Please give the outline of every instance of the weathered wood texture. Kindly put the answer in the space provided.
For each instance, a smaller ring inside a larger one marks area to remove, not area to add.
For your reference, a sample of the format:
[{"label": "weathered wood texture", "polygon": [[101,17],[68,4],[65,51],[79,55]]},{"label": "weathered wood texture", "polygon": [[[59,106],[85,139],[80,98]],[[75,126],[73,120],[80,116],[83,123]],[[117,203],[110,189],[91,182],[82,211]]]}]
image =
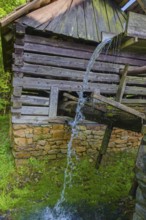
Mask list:
[{"label": "weathered wood texture", "polygon": [[101,34],[104,30],[104,32],[109,32],[118,34],[124,31],[124,24],[126,20],[126,16],[112,0],[85,0],[87,1],[79,0],[58,0],[42,8],[36,10],[19,19],[18,23],[22,23],[29,27],[32,27],[36,29],[41,30],[48,32],[51,32],[79,39],[81,38],[87,40],[99,42],[101,41]]},{"label": "weathered wood texture", "polygon": [[127,28],[126,32],[127,36],[136,37],[143,38],[141,39],[146,39],[146,17],[145,15],[137,14],[136,14],[132,12],[130,12],[129,15]]},{"label": "weathered wood texture", "polygon": [[[133,114],[118,110],[119,109],[115,107],[111,107],[110,104],[107,104],[100,101],[96,103],[91,101],[87,101],[86,103],[85,101],[85,105],[82,110],[82,111],[85,116],[86,120],[89,120],[103,124],[105,124],[111,128],[111,126],[129,130],[137,131],[139,132],[141,131],[142,123],[141,117],[135,117]],[[68,100],[69,106],[65,105],[65,101],[60,107],[62,110],[62,115],[64,114],[70,117],[73,117],[75,113],[76,107],[78,100],[78,98],[69,94],[64,93],[64,96],[70,100],[74,100],[72,102]],[[134,109],[135,107],[138,111],[145,112],[145,107],[142,105],[132,104],[129,105]]]},{"label": "weathered wood texture", "polygon": [[[78,92],[82,90],[82,82],[88,62],[96,46],[86,45],[73,42],[68,42],[30,35],[24,35],[23,44],[17,39],[15,45],[14,62],[13,69],[14,73],[13,83],[14,91],[12,99],[13,105],[12,111],[15,116],[26,116],[30,114],[34,111],[34,115],[41,116],[56,117],[58,109],[58,97],[62,97],[61,93],[67,91],[74,92]],[[128,62],[129,66],[129,71],[144,65],[146,64],[146,56],[138,56],[138,60],[135,54],[118,53],[118,55],[111,51],[107,54],[103,53],[98,57],[89,76],[89,82],[87,88],[86,87],[87,96],[89,96],[96,91],[100,91],[101,95],[110,96],[115,99],[119,86],[121,75],[121,71]],[[122,97],[124,97],[125,103],[133,103],[138,102],[142,104],[145,103],[146,91],[145,85],[146,83],[146,77],[144,73],[143,76],[130,76],[124,77],[125,90],[122,93]],[[18,58],[17,53],[21,53],[22,61]],[[64,101],[59,98],[60,102]],[[34,109],[38,107],[38,111]],[[33,122],[36,122],[35,117]],[[54,88],[54,94],[52,93]],[[139,96],[142,98],[139,100]]]}]

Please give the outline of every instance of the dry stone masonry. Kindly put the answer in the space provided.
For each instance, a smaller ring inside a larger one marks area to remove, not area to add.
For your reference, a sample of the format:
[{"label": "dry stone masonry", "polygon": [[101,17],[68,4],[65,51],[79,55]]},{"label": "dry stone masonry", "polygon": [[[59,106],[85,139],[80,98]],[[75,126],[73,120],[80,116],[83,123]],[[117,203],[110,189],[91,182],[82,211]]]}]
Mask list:
[{"label": "dry stone masonry", "polygon": [[[13,144],[13,154],[15,159],[16,165],[20,165],[26,163],[30,157],[34,157],[40,159],[46,157],[50,160],[58,159],[66,156],[67,150],[67,144],[70,138],[71,131],[69,126],[65,124],[57,124],[39,125],[13,124],[12,132]],[[94,159],[96,158],[101,145],[105,129],[105,126],[95,124],[97,125],[78,125],[78,137],[73,141],[73,145],[79,157],[87,155]],[[124,150],[132,148],[136,148],[139,146],[141,139],[141,134],[134,132],[124,130],[120,129],[114,129],[110,140],[109,147],[108,151],[117,151]]]}]

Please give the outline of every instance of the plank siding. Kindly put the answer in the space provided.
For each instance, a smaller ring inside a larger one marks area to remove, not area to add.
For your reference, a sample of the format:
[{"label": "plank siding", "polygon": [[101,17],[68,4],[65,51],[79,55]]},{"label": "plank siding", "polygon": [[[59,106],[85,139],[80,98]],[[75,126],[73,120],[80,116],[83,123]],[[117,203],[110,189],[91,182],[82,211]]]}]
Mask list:
[{"label": "plank siding", "polygon": [[[82,83],[86,68],[95,46],[90,44],[86,46],[79,43],[73,43],[36,36],[29,35],[25,35],[24,41],[24,45],[18,45],[16,40],[15,49],[17,51],[22,51],[23,65],[18,65],[16,61],[13,66],[14,76],[13,81],[14,93],[12,97],[13,106],[11,110],[13,115],[13,122],[16,123],[24,122],[33,123],[47,123],[52,118],[56,117],[57,115],[59,105],[58,104],[57,97],[64,92],[78,92],[82,90]],[[138,58],[132,53],[118,53],[118,55],[113,53],[110,52],[106,55],[103,53],[98,57],[89,76],[89,82],[85,91],[91,93],[95,93],[96,91],[102,95],[109,96],[115,98],[120,80],[121,76],[121,71],[128,62],[129,66],[129,71],[136,67],[146,65],[146,56],[140,56]],[[123,96],[126,103],[134,104],[140,95],[141,97],[141,104],[145,103],[146,91],[145,84],[146,86],[146,75],[139,76],[127,76],[125,80],[126,84]],[[13,55],[15,61],[18,57]],[[19,92],[17,88],[21,88]],[[126,98],[131,96],[131,99]],[[54,94],[52,93],[54,88]],[[54,97],[56,97],[54,102]],[[29,120],[32,115],[32,118]]]}]

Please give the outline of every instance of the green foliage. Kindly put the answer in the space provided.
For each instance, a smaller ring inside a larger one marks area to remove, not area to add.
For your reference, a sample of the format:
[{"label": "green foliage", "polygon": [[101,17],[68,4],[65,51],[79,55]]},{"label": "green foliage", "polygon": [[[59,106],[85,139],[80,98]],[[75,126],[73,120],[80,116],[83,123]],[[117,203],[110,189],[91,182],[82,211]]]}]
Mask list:
[{"label": "green foliage", "polygon": [[0,18],[4,17],[5,16],[17,7],[22,4],[25,3],[25,0],[10,0],[12,1],[8,0],[0,0]]},{"label": "green foliage", "polygon": [[[10,141],[8,136],[9,122],[8,117],[2,117],[1,115],[0,120],[0,185],[0,212],[8,210],[17,209],[21,208],[27,210],[30,208],[43,207],[46,205],[53,206],[59,198],[63,185],[64,175],[64,171],[66,164],[66,160],[53,161],[48,163],[45,158],[42,162],[32,157],[29,161],[28,164],[16,170],[14,165],[12,156],[10,152]],[[90,162],[89,157],[75,162],[75,166],[72,181],[72,187],[67,187],[66,198],[69,204],[88,204],[89,206],[93,206],[103,204],[114,204],[121,199],[127,197],[131,184],[134,175],[133,170],[136,155],[135,151],[117,153],[109,156],[99,170],[94,169],[95,164]],[[18,219],[16,215],[13,219]]]},{"label": "green foliage", "polygon": [[[4,71],[3,66],[2,53],[1,42],[1,38],[0,41],[0,113],[1,113],[5,114],[8,106],[10,105],[10,88],[11,90],[10,81],[10,73]],[[0,0],[0,19],[4,17],[13,10],[20,5],[26,2],[24,1],[26,0]]]}]

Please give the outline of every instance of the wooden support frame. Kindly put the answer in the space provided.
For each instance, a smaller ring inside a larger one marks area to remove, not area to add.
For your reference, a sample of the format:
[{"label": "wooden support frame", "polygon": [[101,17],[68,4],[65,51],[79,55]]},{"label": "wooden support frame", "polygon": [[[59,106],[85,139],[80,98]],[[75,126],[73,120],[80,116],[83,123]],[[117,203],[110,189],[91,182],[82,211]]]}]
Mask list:
[{"label": "wooden support frame", "polygon": [[110,105],[121,110],[133,115],[142,119],[146,119],[146,115],[143,113],[141,113],[133,109],[122,104],[110,99],[105,97],[101,95],[96,95],[98,94],[92,96],[94,97],[92,98],[97,99]]},{"label": "wooden support frame", "polygon": [[50,101],[49,114],[49,118],[53,118],[57,116],[58,99],[59,91],[58,87],[51,87],[50,96]]},{"label": "wooden support frame", "polygon": [[[100,150],[96,161],[96,166],[95,164],[96,169],[98,169],[100,165],[104,154],[106,153],[108,146],[111,136],[113,129],[113,124],[111,124],[113,123],[109,124],[106,128],[102,142]],[[129,64],[125,65],[124,71],[123,71],[121,79],[119,85],[116,96],[115,101],[119,102],[120,103],[121,103],[123,95],[125,90],[126,84],[126,78],[128,70],[129,65],[127,65]]]},{"label": "wooden support frame", "polygon": [[113,125],[111,122],[111,124],[107,126],[105,131],[101,146],[98,156],[96,162],[95,168],[98,169],[99,169],[99,167],[101,163],[103,156],[106,152],[108,147],[109,142],[113,129]]},{"label": "wooden support frame", "polygon": [[138,43],[138,37],[134,37],[132,38],[131,38],[127,40],[123,43],[122,44],[120,47],[121,50],[126,48],[134,44]]},{"label": "wooden support frame", "polygon": [[126,79],[128,71],[129,65],[125,65],[124,71],[123,71],[121,79],[119,85],[116,96],[115,101],[120,102],[121,103],[123,95],[125,90],[126,84]]}]

